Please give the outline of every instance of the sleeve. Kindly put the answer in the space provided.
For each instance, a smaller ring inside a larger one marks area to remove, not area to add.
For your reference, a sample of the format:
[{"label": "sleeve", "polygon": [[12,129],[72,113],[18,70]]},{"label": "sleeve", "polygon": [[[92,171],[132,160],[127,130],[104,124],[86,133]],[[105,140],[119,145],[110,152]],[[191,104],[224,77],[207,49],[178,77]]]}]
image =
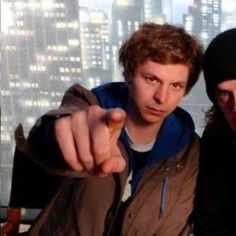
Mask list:
[{"label": "sleeve", "polygon": [[62,100],[61,106],[57,109],[50,111],[40,118],[37,121],[31,130],[27,139],[25,139],[22,125],[19,125],[15,132],[15,137],[17,148],[29,158],[30,158],[37,164],[43,168],[47,171],[53,174],[65,176],[81,176],[81,174],[71,170],[67,164],[64,161],[55,137],[54,130],[54,126],[56,119],[59,119],[60,117],[67,116],[77,111],[82,110],[91,105],[99,104],[97,98],[93,93],[77,84],[73,86],[68,90],[66,92]]},{"label": "sleeve", "polygon": [[230,219],[228,219],[229,215],[226,211],[227,207],[226,208],[225,196],[227,196],[227,189],[230,189],[227,185],[228,182],[225,178],[224,171],[222,171],[222,166],[225,164],[219,161],[220,152],[216,149],[218,145],[216,141],[212,140],[208,136],[204,135],[202,140],[199,177],[198,177],[196,197],[195,201],[194,218],[194,236],[226,236],[230,235],[229,226]]}]

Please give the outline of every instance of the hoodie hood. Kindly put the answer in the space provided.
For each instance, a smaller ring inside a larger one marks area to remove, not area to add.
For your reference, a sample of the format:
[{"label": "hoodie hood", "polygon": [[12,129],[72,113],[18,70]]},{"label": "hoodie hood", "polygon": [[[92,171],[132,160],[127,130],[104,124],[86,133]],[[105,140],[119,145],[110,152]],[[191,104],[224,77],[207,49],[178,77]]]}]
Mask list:
[{"label": "hoodie hood", "polygon": [[[188,144],[194,133],[194,124],[192,119],[190,115],[186,111],[181,108],[177,107],[165,120],[162,125],[161,129],[155,143],[148,160],[148,165],[151,165],[161,160],[169,159],[174,156],[184,148]],[[97,97],[102,107],[107,109],[112,108],[116,108],[118,107],[126,110],[126,105],[128,98],[128,88],[125,82],[113,82],[98,87],[93,89],[92,91]],[[128,142],[127,135],[125,135],[123,130],[121,135],[123,141]]]}]

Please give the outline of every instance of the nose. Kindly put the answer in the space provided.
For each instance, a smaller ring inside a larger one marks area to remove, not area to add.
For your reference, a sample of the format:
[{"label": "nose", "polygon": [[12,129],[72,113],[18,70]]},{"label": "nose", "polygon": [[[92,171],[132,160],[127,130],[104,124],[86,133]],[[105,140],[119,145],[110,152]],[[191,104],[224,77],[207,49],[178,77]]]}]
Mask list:
[{"label": "nose", "polygon": [[159,103],[164,103],[166,101],[168,93],[168,86],[166,86],[162,84],[163,85],[159,85],[156,89],[155,93],[154,94],[154,99]]}]

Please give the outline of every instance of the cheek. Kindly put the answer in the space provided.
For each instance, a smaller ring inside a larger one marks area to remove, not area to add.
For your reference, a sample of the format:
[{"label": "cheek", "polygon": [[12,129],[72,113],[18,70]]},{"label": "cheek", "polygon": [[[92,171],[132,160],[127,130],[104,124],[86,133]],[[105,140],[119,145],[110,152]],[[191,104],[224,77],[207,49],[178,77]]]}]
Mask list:
[{"label": "cheek", "polygon": [[[134,87],[132,93],[133,98],[135,98],[135,100],[139,101],[144,102],[152,98],[152,91],[149,89],[147,89],[143,87],[142,88],[138,87]],[[149,92],[146,92],[147,91]]]},{"label": "cheek", "polygon": [[230,110],[227,106],[220,106],[220,108],[225,118],[229,124],[230,124],[232,120],[232,116]]},{"label": "cheek", "polygon": [[225,103],[218,101],[218,104],[220,108],[224,115],[224,116],[228,116],[230,112],[230,105],[228,103],[224,102]]},{"label": "cheek", "polygon": [[229,98],[226,96],[221,96],[217,98],[217,101],[220,107],[226,107],[229,102]]}]

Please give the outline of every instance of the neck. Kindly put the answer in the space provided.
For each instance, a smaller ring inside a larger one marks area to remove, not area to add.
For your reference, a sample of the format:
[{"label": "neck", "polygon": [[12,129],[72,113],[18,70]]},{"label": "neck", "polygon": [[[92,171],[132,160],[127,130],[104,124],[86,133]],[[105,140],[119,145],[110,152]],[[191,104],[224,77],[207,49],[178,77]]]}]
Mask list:
[{"label": "neck", "polygon": [[138,123],[133,120],[128,116],[126,120],[125,125],[126,128],[130,139],[131,139],[134,144],[147,144],[151,142],[156,138],[161,126],[161,124],[151,124],[146,122],[146,123],[141,124],[140,122]]},{"label": "neck", "polygon": [[142,118],[142,116],[140,115],[135,103],[129,98],[127,105],[127,114],[125,124],[125,126],[130,138],[134,144],[146,144],[152,142],[156,137],[159,131],[162,124],[162,122],[157,123],[153,123],[149,122]]}]

